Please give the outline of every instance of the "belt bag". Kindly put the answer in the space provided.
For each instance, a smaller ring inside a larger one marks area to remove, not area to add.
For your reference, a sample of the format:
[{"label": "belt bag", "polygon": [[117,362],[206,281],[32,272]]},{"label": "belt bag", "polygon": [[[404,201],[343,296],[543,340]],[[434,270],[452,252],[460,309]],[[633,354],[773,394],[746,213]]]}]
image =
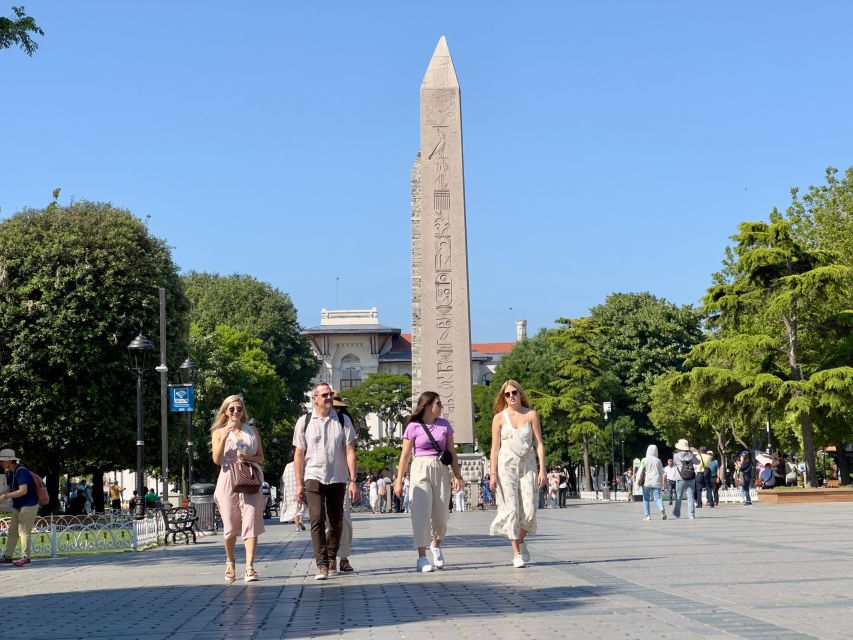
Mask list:
[{"label": "belt bag", "polygon": [[439,456],[440,462],[445,465],[450,465],[452,461],[452,455],[450,451],[446,449],[441,449],[433,435],[423,422],[419,422],[428,436],[433,446],[440,455]]},{"label": "belt bag", "polygon": [[228,472],[231,476],[232,485],[234,493],[253,494],[258,493],[262,484],[259,469],[253,464],[241,461],[231,462],[228,468]]}]

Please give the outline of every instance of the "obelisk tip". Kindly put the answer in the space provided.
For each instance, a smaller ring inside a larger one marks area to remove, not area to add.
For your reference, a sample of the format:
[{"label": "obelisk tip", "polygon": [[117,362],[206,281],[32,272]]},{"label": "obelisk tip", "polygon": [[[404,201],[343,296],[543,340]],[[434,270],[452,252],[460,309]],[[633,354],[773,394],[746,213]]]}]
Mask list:
[{"label": "obelisk tip", "polygon": [[445,88],[459,88],[458,81],[445,36],[441,35],[432,57],[422,83],[422,88],[430,89]]}]

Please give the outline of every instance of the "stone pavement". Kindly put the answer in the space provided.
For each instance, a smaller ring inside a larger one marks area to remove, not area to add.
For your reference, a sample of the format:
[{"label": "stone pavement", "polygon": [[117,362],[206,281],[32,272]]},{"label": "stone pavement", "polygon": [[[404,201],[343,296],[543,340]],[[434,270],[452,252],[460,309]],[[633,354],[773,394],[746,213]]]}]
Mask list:
[{"label": "stone pavement", "polygon": [[358,572],[315,583],[308,534],[271,521],[259,547],[260,583],[223,583],[224,559],[220,537],[206,537],[197,546],[180,544],[145,552],[40,560],[25,568],[1,567],[0,620],[8,638],[181,640],[311,638],[439,640],[478,638],[531,640],[535,638],[850,638],[853,615],[853,508],[843,504],[703,508],[696,520],[642,521],[641,504],[572,504],[564,510],[540,512],[539,533],[530,538],[531,566],[514,570],[507,541],[486,535],[494,511],[453,514],[445,547],[447,569],[429,574],[415,574],[408,516],[356,514],[352,562]]}]

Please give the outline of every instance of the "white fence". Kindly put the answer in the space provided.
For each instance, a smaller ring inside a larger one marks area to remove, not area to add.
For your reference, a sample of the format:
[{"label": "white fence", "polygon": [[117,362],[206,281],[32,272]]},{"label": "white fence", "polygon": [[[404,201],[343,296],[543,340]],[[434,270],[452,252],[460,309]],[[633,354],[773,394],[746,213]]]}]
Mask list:
[{"label": "white fence", "polygon": [[[136,520],[127,515],[69,516],[52,516],[37,518],[33,528],[31,542],[33,557],[57,557],[61,555],[67,555],[135,550],[139,551],[162,543],[165,535],[165,527],[159,511],[152,510],[147,513],[144,519]],[[5,546],[10,521],[10,517],[2,517],[0,521],[0,545]],[[16,554],[19,554],[20,542],[16,548]]]}]

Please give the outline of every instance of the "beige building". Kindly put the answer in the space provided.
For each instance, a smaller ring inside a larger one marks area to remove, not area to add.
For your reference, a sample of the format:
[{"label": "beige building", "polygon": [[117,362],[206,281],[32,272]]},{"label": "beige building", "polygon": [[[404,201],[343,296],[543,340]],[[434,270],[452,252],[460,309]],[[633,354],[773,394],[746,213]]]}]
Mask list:
[{"label": "beige building", "polygon": [[[399,328],[382,325],[379,321],[377,308],[366,310],[321,310],[320,325],[305,329],[302,333],[308,337],[315,354],[321,361],[320,370],[313,381],[328,383],[345,394],[345,390],[360,383],[369,373],[391,373],[412,376],[412,353],[411,334],[401,332]],[[494,342],[490,343],[472,343],[472,384],[489,384],[500,359],[513,348],[516,342]],[[375,416],[370,416],[368,420],[372,437],[379,439],[387,436],[391,425],[385,425]],[[517,336],[519,340],[526,337],[526,322],[522,320],[517,322]],[[392,431],[399,437],[399,425],[393,425]]]}]

